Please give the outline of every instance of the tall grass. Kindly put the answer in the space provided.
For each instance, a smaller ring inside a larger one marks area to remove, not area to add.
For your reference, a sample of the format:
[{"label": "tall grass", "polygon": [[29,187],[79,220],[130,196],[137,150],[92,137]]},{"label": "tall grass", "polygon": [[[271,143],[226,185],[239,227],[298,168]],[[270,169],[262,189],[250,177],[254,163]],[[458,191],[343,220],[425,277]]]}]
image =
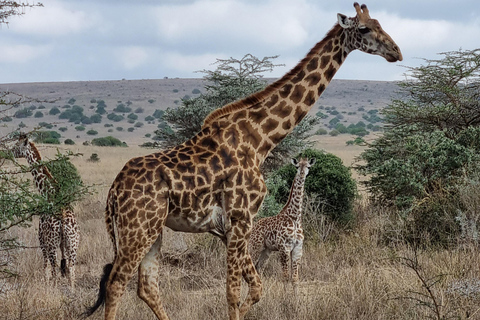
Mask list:
[{"label": "tall grass", "polygon": [[[352,319],[480,319],[480,259],[477,242],[467,238],[463,239],[461,245],[446,249],[427,247],[416,249],[407,245],[399,230],[404,226],[393,222],[395,213],[385,209],[373,207],[366,201],[358,200],[355,206],[357,222],[347,230],[340,229],[326,220],[314,219],[308,203],[305,207],[305,227],[307,237],[300,269],[299,293],[296,297],[288,284],[284,290],[278,256],[272,255],[263,274],[263,299],[247,314],[246,319],[292,320]],[[85,182],[97,184],[97,193],[75,206],[81,232],[81,241],[78,255],[76,291],[70,291],[66,280],[61,278],[56,287],[45,281],[41,253],[38,247],[36,220],[31,228],[18,228],[10,232],[30,248],[17,251],[13,267],[20,276],[0,282],[0,319],[76,319],[96,298],[99,278],[104,264],[112,261],[112,248],[105,230],[103,213],[106,193],[117,172],[133,154],[148,153],[145,150],[81,147],[85,157],[73,160]],[[160,286],[163,303],[171,319],[184,320],[211,319],[226,319],[225,276],[226,269],[225,250],[221,241],[207,234],[196,235],[176,233],[167,229],[164,236],[163,261],[161,269]],[[136,295],[136,276],[128,286],[119,308],[117,319],[155,319],[153,313]],[[478,188],[472,188],[464,200],[470,204],[467,219],[476,219],[473,213],[478,213]],[[98,153],[101,162],[93,163],[85,161],[92,152]],[[90,319],[104,319],[101,311],[93,315]],[[241,294],[246,294],[245,284]],[[413,265],[407,261],[417,261]]]}]

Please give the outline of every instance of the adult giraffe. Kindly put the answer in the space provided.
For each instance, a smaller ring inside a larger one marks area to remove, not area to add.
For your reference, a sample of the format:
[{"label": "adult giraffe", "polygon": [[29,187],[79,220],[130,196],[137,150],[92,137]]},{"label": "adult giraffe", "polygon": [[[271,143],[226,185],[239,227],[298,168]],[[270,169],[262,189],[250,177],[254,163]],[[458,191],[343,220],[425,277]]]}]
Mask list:
[{"label": "adult giraffe", "polygon": [[[49,215],[43,213],[39,218],[39,229],[38,233],[40,245],[44,260],[44,269],[48,278],[47,266],[49,260],[51,265],[51,280],[56,284],[57,252],[59,246],[61,250],[61,261],[60,268],[62,276],[66,276],[72,289],[74,289],[75,281],[75,267],[78,247],[80,239],[79,230],[75,215],[71,208],[67,206],[60,211]],[[34,178],[36,189],[50,202],[57,192],[57,182],[46,165],[41,165],[42,159],[39,151],[33,142],[29,140],[26,134],[20,134],[17,138],[18,140],[15,145],[11,150],[15,158],[25,158],[31,167],[31,173]]]},{"label": "adult giraffe", "polygon": [[[138,268],[138,296],[148,304],[159,320],[169,319],[161,303],[158,285],[159,264],[162,230],[166,226],[176,231],[199,233],[209,232],[221,238],[227,246],[227,272],[226,287],[229,320],[239,320],[261,296],[262,284],[246,248],[254,218],[267,190],[259,168],[271,150],[300,122],[323,92],[349,53],[356,49],[381,56],[391,63],[402,60],[400,49],[375,19],[370,18],[367,6],[354,3],[357,15],[351,19],[338,13],[338,22],[320,42],[316,44],[301,62],[284,76],[261,91],[212,112],[205,120],[200,132],[190,140],[176,147],[149,155],[130,159],[116,177],[108,193],[106,209],[106,220],[107,230],[112,240],[115,253],[113,263],[105,266],[96,304],[86,312],[87,317],[105,302],[105,319],[114,320],[120,298],[133,274]],[[242,276],[249,285],[249,293],[240,307],[240,290]]]}]

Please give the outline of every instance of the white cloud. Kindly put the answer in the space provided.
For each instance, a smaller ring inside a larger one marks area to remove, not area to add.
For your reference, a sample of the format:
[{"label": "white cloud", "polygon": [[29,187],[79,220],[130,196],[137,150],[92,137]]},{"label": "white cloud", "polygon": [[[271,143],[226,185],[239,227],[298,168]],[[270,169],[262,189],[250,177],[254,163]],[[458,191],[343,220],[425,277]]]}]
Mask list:
[{"label": "white cloud", "polygon": [[159,6],[154,11],[158,27],[158,36],[169,43],[181,43],[187,41],[197,41],[197,39],[211,39],[225,42],[227,44],[233,42],[250,42],[258,45],[280,47],[295,47],[305,42],[308,37],[308,21],[304,18],[312,15],[308,13],[312,8],[305,0],[291,1],[269,1],[262,3],[245,2],[233,0],[222,1],[214,0],[202,0],[182,6]]},{"label": "white cloud", "polygon": [[146,49],[141,47],[134,46],[132,47],[126,47],[122,48],[115,54],[117,58],[125,69],[130,70],[134,69],[143,65],[148,62],[149,55]]},{"label": "white cloud", "polygon": [[1,50],[2,54],[2,63],[27,63],[33,60],[42,56],[47,56],[53,49],[49,46],[42,46],[20,45],[0,45]]},{"label": "white cloud", "polygon": [[77,33],[90,28],[96,23],[96,15],[92,14],[76,9],[69,9],[65,7],[63,3],[53,1],[51,2],[45,3],[45,7],[36,7],[32,9],[28,9],[25,15],[11,19],[9,28],[13,32],[25,34],[55,36]]}]

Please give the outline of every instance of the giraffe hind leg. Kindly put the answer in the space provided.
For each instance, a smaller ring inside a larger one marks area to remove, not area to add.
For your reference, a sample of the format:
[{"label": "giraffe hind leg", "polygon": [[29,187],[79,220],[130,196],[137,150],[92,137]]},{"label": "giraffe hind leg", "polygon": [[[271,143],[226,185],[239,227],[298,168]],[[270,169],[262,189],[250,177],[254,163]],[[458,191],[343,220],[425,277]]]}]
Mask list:
[{"label": "giraffe hind leg", "polygon": [[160,252],[162,241],[162,235],[161,232],[156,241],[149,251],[141,261],[138,272],[138,296],[150,307],[159,320],[169,320],[161,302],[160,293],[158,286],[158,278],[160,266]]}]

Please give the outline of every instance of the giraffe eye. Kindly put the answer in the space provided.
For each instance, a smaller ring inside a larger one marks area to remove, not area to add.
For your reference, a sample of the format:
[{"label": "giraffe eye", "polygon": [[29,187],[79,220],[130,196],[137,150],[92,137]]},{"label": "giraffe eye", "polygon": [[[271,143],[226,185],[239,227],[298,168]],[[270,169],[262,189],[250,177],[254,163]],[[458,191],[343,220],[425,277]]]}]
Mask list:
[{"label": "giraffe eye", "polygon": [[370,32],[371,30],[369,28],[365,27],[359,27],[359,32],[362,34],[366,34]]}]

